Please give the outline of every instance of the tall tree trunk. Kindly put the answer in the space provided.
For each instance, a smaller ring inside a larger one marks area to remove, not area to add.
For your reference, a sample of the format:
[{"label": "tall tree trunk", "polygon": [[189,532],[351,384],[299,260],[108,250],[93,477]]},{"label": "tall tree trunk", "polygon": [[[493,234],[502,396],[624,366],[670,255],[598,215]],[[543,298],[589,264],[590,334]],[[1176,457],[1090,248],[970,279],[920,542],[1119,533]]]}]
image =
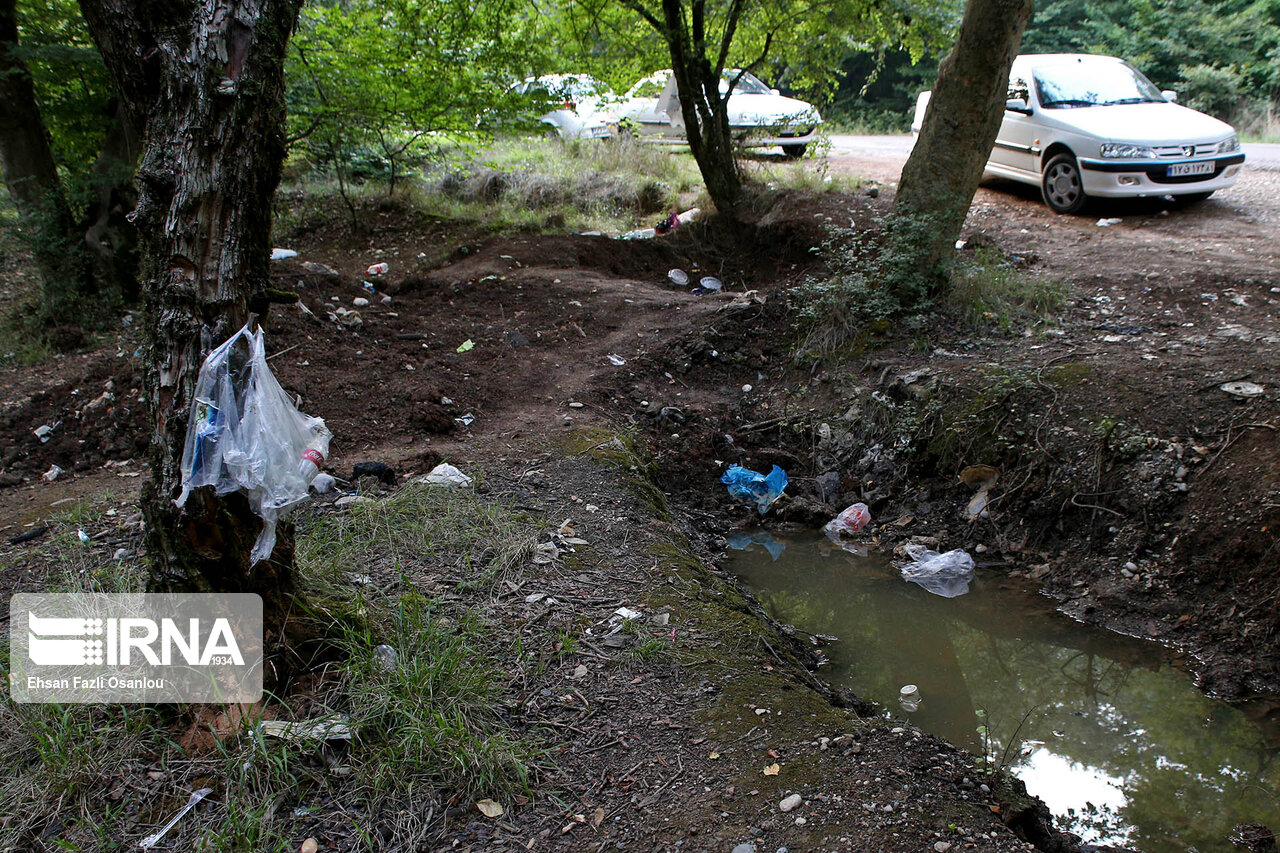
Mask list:
[{"label": "tall tree trunk", "polygon": [[74,346],[81,342],[82,300],[96,291],[88,262],[76,236],[74,221],[58,174],[48,133],[39,110],[30,71],[18,53],[18,35],[15,0],[0,0],[0,169],[28,237],[44,287],[39,317],[44,325],[57,327],[50,338],[59,349]]},{"label": "tall tree trunk", "polygon": [[131,304],[139,299],[137,230],[127,218],[137,203],[137,193],[133,184],[133,177],[141,152],[141,137],[122,101],[117,100],[111,111],[112,115],[90,178],[92,201],[86,210],[81,225],[85,244],[93,264],[94,275],[101,289],[118,295]]},{"label": "tall tree trunk", "polygon": [[1002,121],[1010,69],[1033,9],[1033,0],[968,0],[955,46],[941,64],[917,141],[903,170],[887,234],[886,253],[892,290],[904,308],[919,304],[934,295],[945,283],[945,266],[968,211]]},{"label": "tall tree trunk", "polygon": [[[624,4],[643,18],[666,42],[669,51],[689,147],[703,177],[708,193],[719,212],[728,213],[734,210],[742,196],[742,182],[728,120],[727,102],[728,92],[722,95],[719,90],[721,75],[730,44],[743,8],[742,0],[732,0],[724,13],[724,26],[718,46],[707,42],[705,0],[661,0],[661,16],[645,7],[642,0],[621,0]],[[714,62],[709,56],[708,49],[718,51]]]},{"label": "tall tree trunk", "polygon": [[302,0],[80,0],[85,19],[137,125],[143,128],[144,152],[137,176],[139,195],[136,216],[141,248],[140,278],[152,325],[147,356],[146,397],[152,435],[151,484],[143,492],[153,590],[253,591],[262,595],[269,634],[278,636],[296,593],[293,575],[293,527],[282,522],[272,557],[251,567],[248,553],[262,525],[241,494],[218,498],[209,486],[194,492],[181,511],[172,503],[180,488],[182,451],[196,379],[205,355],[244,324],[250,312],[266,306],[272,201],[285,151],[283,66],[287,41],[296,22]]}]

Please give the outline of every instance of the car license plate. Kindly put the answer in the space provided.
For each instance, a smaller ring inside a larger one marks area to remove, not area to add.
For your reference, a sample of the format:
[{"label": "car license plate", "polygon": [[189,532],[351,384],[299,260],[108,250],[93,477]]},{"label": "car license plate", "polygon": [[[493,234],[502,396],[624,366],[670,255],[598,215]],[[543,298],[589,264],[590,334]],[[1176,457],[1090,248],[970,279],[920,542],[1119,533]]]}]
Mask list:
[{"label": "car license plate", "polygon": [[1212,161],[1172,164],[1167,167],[1167,177],[1176,177],[1213,174],[1216,164]]}]

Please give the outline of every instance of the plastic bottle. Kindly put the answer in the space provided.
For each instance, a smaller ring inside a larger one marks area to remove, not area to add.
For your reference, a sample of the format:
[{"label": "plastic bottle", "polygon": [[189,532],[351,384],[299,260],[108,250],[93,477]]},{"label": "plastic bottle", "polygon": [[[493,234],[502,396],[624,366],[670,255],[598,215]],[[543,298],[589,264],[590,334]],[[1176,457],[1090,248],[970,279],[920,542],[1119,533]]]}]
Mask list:
[{"label": "plastic bottle", "polygon": [[326,431],[318,434],[312,438],[307,447],[301,454],[299,472],[305,482],[309,485],[316,477],[327,456],[329,436]]},{"label": "plastic bottle", "polygon": [[383,275],[389,272],[389,264],[384,262],[374,264],[368,267],[366,271],[366,274],[374,276]]}]

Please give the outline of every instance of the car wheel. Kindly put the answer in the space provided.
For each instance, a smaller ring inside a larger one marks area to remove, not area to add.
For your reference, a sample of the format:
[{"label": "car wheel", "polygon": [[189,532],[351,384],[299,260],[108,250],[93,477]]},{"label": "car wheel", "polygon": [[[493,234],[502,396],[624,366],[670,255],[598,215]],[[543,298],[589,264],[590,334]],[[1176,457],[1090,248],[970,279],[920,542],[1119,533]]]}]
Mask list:
[{"label": "car wheel", "polygon": [[1043,168],[1041,185],[1044,201],[1054,211],[1061,214],[1072,214],[1080,212],[1088,202],[1088,198],[1083,189],[1080,171],[1076,160],[1071,154],[1060,154],[1053,157]]},{"label": "car wheel", "polygon": [[784,155],[790,159],[798,159],[804,156],[807,149],[807,144],[797,144],[795,145],[782,145],[781,147]]}]

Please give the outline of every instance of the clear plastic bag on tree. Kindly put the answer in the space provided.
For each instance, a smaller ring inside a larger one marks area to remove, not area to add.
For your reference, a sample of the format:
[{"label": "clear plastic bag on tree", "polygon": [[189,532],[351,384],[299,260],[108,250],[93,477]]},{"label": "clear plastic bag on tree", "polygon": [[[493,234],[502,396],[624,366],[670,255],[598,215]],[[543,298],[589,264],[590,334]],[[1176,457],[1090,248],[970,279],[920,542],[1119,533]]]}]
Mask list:
[{"label": "clear plastic bag on tree", "polygon": [[183,507],[192,489],[212,485],[219,496],[242,490],[264,525],[250,555],[254,564],[269,556],[275,545],[277,520],[308,496],[308,488],[327,454],[331,434],[323,420],[300,413],[267,366],[262,329],[252,333],[247,325],[206,356],[197,380],[182,459],[182,491],[174,503]]},{"label": "clear plastic bag on tree", "polygon": [[959,549],[941,553],[935,552],[921,545],[909,544],[904,547],[912,561],[901,568],[903,579],[916,583],[929,592],[947,598],[953,598],[967,593],[969,584],[974,576],[974,561],[968,553]]}]

